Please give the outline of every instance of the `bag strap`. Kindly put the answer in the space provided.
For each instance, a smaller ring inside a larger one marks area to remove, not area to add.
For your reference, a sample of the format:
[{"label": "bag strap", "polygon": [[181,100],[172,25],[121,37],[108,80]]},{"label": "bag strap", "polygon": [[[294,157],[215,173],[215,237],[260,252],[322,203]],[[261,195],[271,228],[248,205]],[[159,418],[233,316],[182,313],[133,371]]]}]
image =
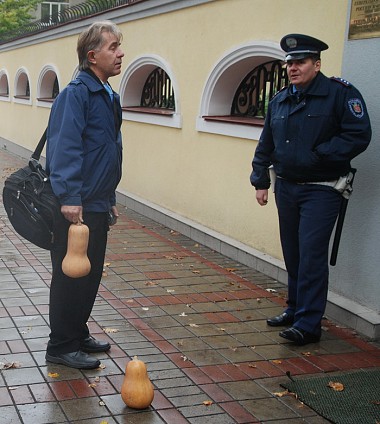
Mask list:
[{"label": "bag strap", "polygon": [[46,142],[47,128],[46,128],[36,148],[31,157],[32,159],[39,160],[43,149]]}]

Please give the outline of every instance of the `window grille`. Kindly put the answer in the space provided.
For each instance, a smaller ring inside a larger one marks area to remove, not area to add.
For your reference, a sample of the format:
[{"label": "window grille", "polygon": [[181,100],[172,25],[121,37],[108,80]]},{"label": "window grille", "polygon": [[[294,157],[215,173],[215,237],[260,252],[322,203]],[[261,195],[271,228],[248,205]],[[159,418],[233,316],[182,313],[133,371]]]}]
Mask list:
[{"label": "window grille", "polygon": [[147,79],[143,88],[142,93],[140,105],[141,107],[152,108],[175,110],[175,103],[174,92],[170,78],[162,68],[156,67],[150,74]]},{"label": "window grille", "polygon": [[279,60],[275,60],[261,64],[248,73],[239,86],[234,96],[231,109],[231,115],[237,117],[265,118],[269,101],[282,87],[288,84],[288,77],[283,62]]},{"label": "window grille", "polygon": [[59,92],[59,84],[58,79],[59,78],[55,77],[54,84],[53,83],[52,98],[54,99],[58,96]]},{"label": "window grille", "polygon": [[29,81],[27,78],[26,82],[25,95],[25,97],[30,98],[30,88]]},{"label": "window grille", "polygon": [[9,94],[9,88],[7,76],[4,74],[3,74],[0,79],[0,95],[3,96],[8,96]]}]

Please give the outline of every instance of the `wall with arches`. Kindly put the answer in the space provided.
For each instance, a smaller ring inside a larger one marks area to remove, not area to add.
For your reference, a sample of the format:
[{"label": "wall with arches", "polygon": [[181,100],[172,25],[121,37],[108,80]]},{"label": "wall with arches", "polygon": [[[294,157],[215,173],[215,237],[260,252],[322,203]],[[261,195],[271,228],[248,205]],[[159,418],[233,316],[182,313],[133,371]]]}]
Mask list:
[{"label": "wall with arches", "polygon": [[[207,120],[209,115],[228,115],[236,88],[249,71],[261,63],[284,58],[278,42],[285,33],[307,33],[325,41],[331,46],[322,56],[322,71],[327,75],[341,75],[349,0],[334,2],[328,0],[318,1],[290,0],[286,2],[253,0],[186,0],[157,2],[153,0],[71,24],[67,27],[48,31],[42,39],[19,41],[16,47],[0,46],[0,143],[21,146],[31,152],[47,123],[51,101],[47,101],[55,78],[61,91],[77,73],[76,42],[79,32],[95,19],[111,19],[119,25],[124,35],[122,47],[125,52],[122,73],[110,81],[114,89],[120,93],[123,109],[123,125],[124,153],[123,178],[119,187],[120,199],[141,210],[161,218],[164,223],[173,226],[237,259],[247,263],[282,281],[286,280],[279,241],[276,210],[272,196],[266,209],[256,204],[254,191],[249,182],[252,158],[262,127],[251,122],[239,123],[226,120]],[[157,67],[163,69],[171,80],[175,98],[175,109],[169,114],[133,109],[138,104],[144,82],[151,71]],[[15,99],[21,73],[29,79],[30,99]],[[9,95],[4,95],[5,78],[9,85]],[[372,292],[363,295],[371,303]],[[234,247],[231,251],[222,251],[226,245]]]},{"label": "wall with arches", "polygon": [[[306,32],[334,42],[324,58],[328,74],[332,70],[339,75],[345,21],[334,18],[346,3],[332,4],[327,0],[321,1],[316,11],[320,18],[332,23],[320,29],[315,16],[311,17],[306,2],[292,0],[298,11],[296,15],[288,12],[290,4],[246,0],[204,1],[194,7],[187,7],[198,2],[183,0],[183,8],[162,14],[147,10],[144,19],[133,19],[133,7],[125,8],[125,16],[106,13],[97,19],[112,19],[119,24],[124,36],[122,46],[125,52],[122,74],[111,80],[111,85],[120,93],[124,110],[123,132],[125,145],[124,176],[119,188],[123,192],[141,198],[254,248],[281,261],[275,208],[272,201],[266,212],[255,205],[254,192],[249,183],[250,163],[262,127],[258,126],[204,120],[205,115],[227,114],[237,86],[247,73],[260,63],[284,57],[278,41],[285,32]],[[42,42],[27,42],[15,49],[0,49],[0,70],[9,80],[9,97],[0,102],[0,114],[5,117],[0,136],[31,150],[47,123],[51,102],[47,101],[55,77],[61,90],[72,78],[77,70],[76,43],[78,33],[94,19],[89,19],[80,22],[66,34],[61,35],[52,30],[50,36]],[[175,112],[169,116],[132,111],[127,108],[137,104],[145,78],[155,66],[164,69],[172,83],[175,95]],[[24,99],[21,81],[27,77],[29,83],[30,97]],[[22,116],[23,128],[13,124]]]}]

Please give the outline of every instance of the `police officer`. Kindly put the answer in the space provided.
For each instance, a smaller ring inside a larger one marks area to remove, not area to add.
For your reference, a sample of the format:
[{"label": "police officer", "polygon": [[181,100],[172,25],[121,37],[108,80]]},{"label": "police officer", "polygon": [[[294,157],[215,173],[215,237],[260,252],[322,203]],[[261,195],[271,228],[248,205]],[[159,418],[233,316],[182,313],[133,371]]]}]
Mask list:
[{"label": "police officer", "polygon": [[280,43],[281,47],[286,53],[285,61],[290,84],[275,95],[270,102],[263,131],[252,162],[251,184],[256,188],[256,200],[262,206],[267,205],[270,183],[268,168],[272,165],[276,174],[275,197],[279,218],[281,244],[288,275],[288,292],[287,307],[282,314],[268,319],[267,324],[271,326],[289,326],[278,335],[298,345],[303,345],[319,341],[321,336],[321,322],[327,301],[328,283],[328,250],[330,237],[339,212],[342,196],[334,187],[338,179],[350,172],[350,161],[367,148],[371,137],[370,122],[364,101],[358,90],[350,83],[340,78],[329,78],[322,74],[320,53],[328,48],[327,44],[315,38],[300,34],[290,34],[283,37]]}]

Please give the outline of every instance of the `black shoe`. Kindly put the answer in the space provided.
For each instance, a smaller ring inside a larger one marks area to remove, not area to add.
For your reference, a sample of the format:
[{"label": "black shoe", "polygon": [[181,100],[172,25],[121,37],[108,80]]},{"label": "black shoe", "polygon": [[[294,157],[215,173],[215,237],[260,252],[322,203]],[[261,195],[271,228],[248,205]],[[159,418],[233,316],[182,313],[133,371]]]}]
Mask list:
[{"label": "black shoe", "polygon": [[90,357],[88,354],[83,352],[79,350],[79,351],[62,354],[48,354],[47,352],[45,357],[46,361],[67,366],[68,367],[80,369],[94,369],[100,367],[100,362],[98,359]]},{"label": "black shoe", "polygon": [[297,345],[302,346],[311,343],[315,343],[320,341],[320,335],[313,334],[305,331],[305,330],[295,327],[291,327],[279,333],[280,337],[282,337],[288,340],[293,342]]},{"label": "black shoe", "polygon": [[81,342],[80,346],[80,350],[87,353],[94,353],[105,352],[109,350],[111,346],[108,342],[101,341],[97,340],[91,336],[89,336]]},{"label": "black shoe", "polygon": [[267,324],[274,327],[281,326],[285,326],[293,324],[294,320],[294,316],[285,312],[281,314],[267,319]]}]

